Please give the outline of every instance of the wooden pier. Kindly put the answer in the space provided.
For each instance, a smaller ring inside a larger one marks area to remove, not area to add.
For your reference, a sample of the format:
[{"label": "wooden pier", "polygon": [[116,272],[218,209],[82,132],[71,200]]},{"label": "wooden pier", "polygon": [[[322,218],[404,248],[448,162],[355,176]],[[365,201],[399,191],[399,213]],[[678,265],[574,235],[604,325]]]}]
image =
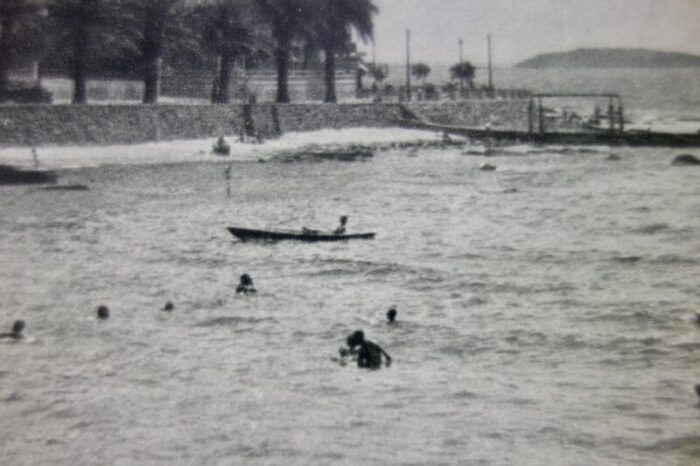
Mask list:
[{"label": "wooden pier", "polygon": [[[432,123],[416,118],[412,119],[406,118],[401,122],[401,126],[408,128],[430,130],[480,140],[499,142],[525,143],[539,145],[592,145],[649,147],[700,147],[700,133],[670,133],[641,130],[625,130],[625,122],[622,102],[620,96],[614,93],[593,94],[589,93],[548,93],[544,94],[531,94],[528,109],[527,131],[494,129],[488,127],[463,127]],[[548,130],[543,100],[549,98],[608,98],[607,112],[599,117],[607,123],[603,126],[581,125],[579,130]]]}]

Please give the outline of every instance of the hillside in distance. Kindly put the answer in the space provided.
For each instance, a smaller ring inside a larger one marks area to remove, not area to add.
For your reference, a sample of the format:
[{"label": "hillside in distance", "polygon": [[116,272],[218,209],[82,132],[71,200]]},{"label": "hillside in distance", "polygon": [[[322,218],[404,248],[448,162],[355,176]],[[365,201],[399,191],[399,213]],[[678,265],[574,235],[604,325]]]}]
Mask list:
[{"label": "hillside in distance", "polygon": [[664,52],[640,49],[602,48],[600,49],[579,49],[568,52],[541,54],[517,64],[516,67],[527,68],[683,68],[700,67],[700,56],[673,52]]}]

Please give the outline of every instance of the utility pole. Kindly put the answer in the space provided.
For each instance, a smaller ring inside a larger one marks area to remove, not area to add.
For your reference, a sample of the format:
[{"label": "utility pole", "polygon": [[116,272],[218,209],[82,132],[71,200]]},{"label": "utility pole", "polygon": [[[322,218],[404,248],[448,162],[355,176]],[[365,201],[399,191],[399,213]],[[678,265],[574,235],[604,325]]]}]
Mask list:
[{"label": "utility pole", "polygon": [[406,32],[406,96],[408,101],[412,100],[411,99],[411,92],[410,69],[410,29],[407,29]]},{"label": "utility pole", "polygon": [[376,67],[376,41],[373,37],[372,42],[372,61],[373,67],[377,68]]},{"label": "utility pole", "polygon": [[[460,37],[459,41],[459,65],[461,66],[463,62],[463,41]],[[463,78],[460,78],[459,82],[460,92],[460,98],[463,97],[464,89],[464,82]]]},{"label": "utility pole", "polygon": [[490,33],[487,37],[488,47],[488,85],[491,96],[493,96],[493,85],[492,62],[492,54],[491,37]]}]

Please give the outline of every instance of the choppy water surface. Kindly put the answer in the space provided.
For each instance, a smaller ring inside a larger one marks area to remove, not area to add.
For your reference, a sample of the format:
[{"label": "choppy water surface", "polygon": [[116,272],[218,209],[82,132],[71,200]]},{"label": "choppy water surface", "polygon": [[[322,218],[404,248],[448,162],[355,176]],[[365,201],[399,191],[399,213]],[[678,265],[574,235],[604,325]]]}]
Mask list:
[{"label": "choppy water surface", "polygon": [[[222,164],[205,163],[85,168],[60,172],[65,182],[90,184],[88,192],[47,192],[29,188],[0,188],[0,309],[3,326],[24,317],[29,341],[0,344],[0,456],[3,464],[577,464],[694,464],[700,461],[700,412],[691,386],[699,382],[700,329],[691,322],[700,305],[700,185],[696,168],[670,166],[675,150],[615,149],[622,161],[606,161],[607,152],[578,151],[492,158],[465,156],[456,151],[388,151],[365,163],[233,163],[232,196],[226,198]],[[339,214],[349,214],[351,231],[377,231],[377,239],[339,244],[240,243],[224,227],[334,227]],[[348,333],[360,327],[396,359],[392,368],[369,372],[330,361]],[[260,292],[255,298],[234,295],[238,275],[249,271]],[[382,322],[389,305],[398,306],[400,325],[391,328]],[[103,323],[92,318],[100,303],[110,305],[113,318]],[[176,303],[172,315],[159,311],[167,299]],[[495,173],[477,170],[486,160],[499,168]]]}]

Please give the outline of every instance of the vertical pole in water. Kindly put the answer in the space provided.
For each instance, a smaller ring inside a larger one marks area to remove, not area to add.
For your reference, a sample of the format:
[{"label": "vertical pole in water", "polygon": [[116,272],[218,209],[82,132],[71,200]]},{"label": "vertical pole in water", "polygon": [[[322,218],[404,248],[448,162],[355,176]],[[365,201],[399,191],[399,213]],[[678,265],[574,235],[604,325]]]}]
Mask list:
[{"label": "vertical pole in water", "polygon": [[612,133],[614,130],[614,114],[613,99],[611,98],[609,99],[608,112],[608,116],[609,128]]},{"label": "vertical pole in water", "polygon": [[533,114],[534,112],[534,104],[533,99],[531,96],[529,101],[528,108],[528,131],[529,135],[532,135],[534,128]]},{"label": "vertical pole in water", "polygon": [[32,146],[31,148],[31,152],[34,164],[34,168],[38,168],[39,166],[39,159],[38,154],[35,147]]},{"label": "vertical pole in water", "polygon": [[407,29],[406,32],[406,93],[407,101],[411,101],[411,92],[410,69],[410,29]]},{"label": "vertical pole in water", "polygon": [[231,191],[231,170],[232,168],[230,164],[229,166],[225,168],[225,176],[227,184],[226,191],[227,198],[228,197],[230,197]]},{"label": "vertical pole in water", "polygon": [[544,113],[544,109],[542,104],[542,100],[541,96],[538,100],[539,110],[539,134],[543,134],[545,130]]},{"label": "vertical pole in water", "polygon": [[487,35],[488,51],[488,87],[491,98],[494,96],[493,82],[492,63],[491,34]]}]

